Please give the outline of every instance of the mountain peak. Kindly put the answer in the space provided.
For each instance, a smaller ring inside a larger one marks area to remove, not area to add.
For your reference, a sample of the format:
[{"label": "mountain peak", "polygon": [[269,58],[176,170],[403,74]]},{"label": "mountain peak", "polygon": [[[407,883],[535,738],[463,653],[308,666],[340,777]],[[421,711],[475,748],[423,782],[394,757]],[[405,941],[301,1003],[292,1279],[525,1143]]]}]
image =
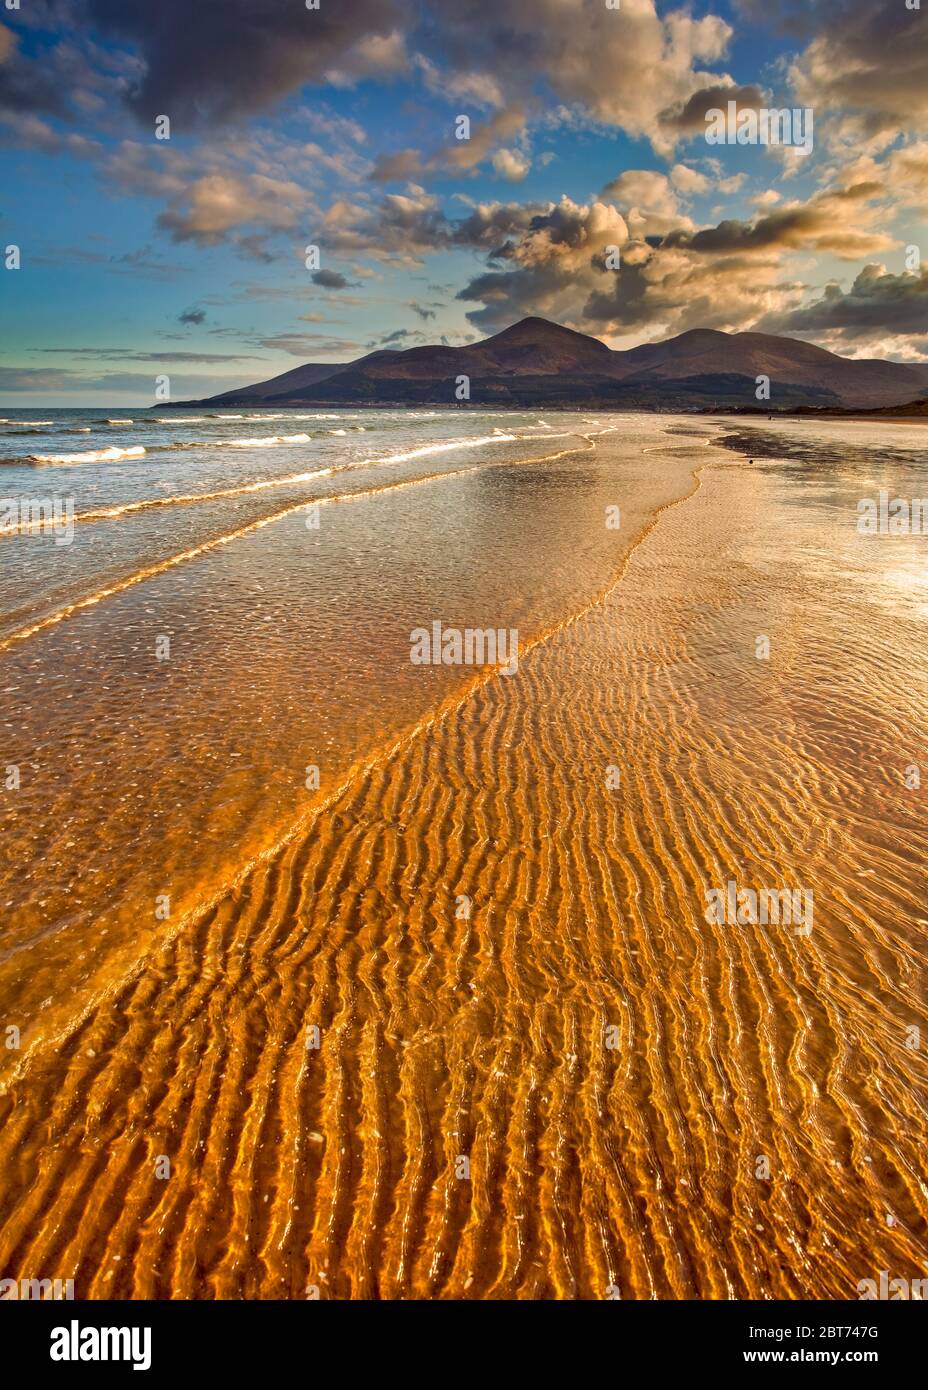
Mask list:
[{"label": "mountain peak", "polygon": [[610,351],[600,340],[539,316],[527,316],[487,339],[486,343],[499,343],[514,344],[519,343],[544,344],[572,342],[575,346],[578,341],[601,349],[605,352]]}]

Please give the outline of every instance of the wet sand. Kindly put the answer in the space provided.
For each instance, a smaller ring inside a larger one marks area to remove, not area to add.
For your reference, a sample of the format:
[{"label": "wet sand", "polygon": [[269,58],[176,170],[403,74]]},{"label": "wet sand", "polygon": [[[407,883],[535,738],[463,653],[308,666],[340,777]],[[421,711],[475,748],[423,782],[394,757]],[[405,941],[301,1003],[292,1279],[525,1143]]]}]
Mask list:
[{"label": "wet sand", "polygon": [[[511,679],[483,674],[359,763],[277,850],[263,854],[231,890],[178,924],[61,1029],[31,1049],[2,1095],[0,1272],[9,1277],[73,1277],[78,1297],[293,1298],[856,1298],[859,1279],[928,1271],[927,1059],[906,1044],[914,1025],[928,1038],[925,792],[905,787],[904,766],[928,760],[924,604],[863,585],[832,499],[807,506],[794,480],[697,439],[667,439],[690,483],[651,515],[607,589],[539,630]],[[706,921],[707,891],[730,882],[814,892],[814,927],[807,937],[782,924],[717,925]],[[771,637],[770,660],[756,659],[757,634]]]}]

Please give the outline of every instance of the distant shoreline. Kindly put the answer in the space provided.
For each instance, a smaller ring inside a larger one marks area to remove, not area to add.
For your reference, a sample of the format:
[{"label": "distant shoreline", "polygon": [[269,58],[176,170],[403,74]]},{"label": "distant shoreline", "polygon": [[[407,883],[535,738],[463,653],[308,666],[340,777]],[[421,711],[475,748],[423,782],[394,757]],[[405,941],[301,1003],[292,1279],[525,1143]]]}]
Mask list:
[{"label": "distant shoreline", "polygon": [[[308,409],[353,411],[362,410],[442,410],[450,413],[481,412],[487,411],[521,413],[536,411],[552,413],[580,414],[592,411],[649,415],[688,415],[696,419],[718,416],[735,419],[774,421],[784,419],[858,421],[900,421],[912,423],[928,423],[928,401],[913,403],[912,407],[883,407],[843,411],[829,408],[818,409],[806,407],[768,411],[734,407],[652,407],[601,403],[574,405],[517,404],[510,402],[467,403],[390,401],[340,402],[336,401],[282,402],[264,403],[245,400],[220,405],[210,402],[187,401],[167,402],[140,408],[155,411],[170,409],[205,409],[209,404],[213,411],[246,409],[279,411]],[[918,406],[922,411],[910,414],[905,412]]]}]

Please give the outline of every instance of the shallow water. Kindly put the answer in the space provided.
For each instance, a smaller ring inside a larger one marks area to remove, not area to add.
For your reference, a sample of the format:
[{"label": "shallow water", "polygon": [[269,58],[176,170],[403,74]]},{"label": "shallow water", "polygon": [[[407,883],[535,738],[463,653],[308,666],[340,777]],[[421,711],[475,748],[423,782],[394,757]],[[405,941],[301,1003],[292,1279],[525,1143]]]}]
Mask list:
[{"label": "shallow water", "polygon": [[[11,1182],[0,1249],[3,1272],[76,1278],[80,1295],[322,1296],[623,1297],[854,1297],[857,1279],[926,1270],[925,1057],[909,1030],[925,1027],[925,791],[906,785],[906,768],[928,769],[924,537],[861,537],[855,503],[881,486],[928,497],[923,436],[918,427],[742,426],[756,461],[707,444],[732,424],[668,417],[368,413],[359,453],[325,443],[204,451],[204,474],[152,448],[141,465],[83,464],[77,512],[205,491],[233,494],[78,523],[70,548],[37,536],[0,539],[11,618],[0,654],[4,731],[22,769],[21,789],[4,794],[2,997],[23,1033],[2,1141]],[[519,629],[517,673],[410,664],[409,632],[432,622]],[[810,935],[785,924],[707,922],[707,893],[728,884],[813,893]],[[244,485],[494,434],[518,436],[242,494]],[[301,498],[364,492],[321,508],[319,530],[307,530]],[[16,487],[49,468],[9,466]],[[153,1177],[156,1155],[172,1156],[170,1182]],[[156,661],[157,636],[171,636],[170,661]],[[320,790],[305,789],[306,765],[320,766]],[[606,506],[619,504],[622,527],[606,529]]]}]

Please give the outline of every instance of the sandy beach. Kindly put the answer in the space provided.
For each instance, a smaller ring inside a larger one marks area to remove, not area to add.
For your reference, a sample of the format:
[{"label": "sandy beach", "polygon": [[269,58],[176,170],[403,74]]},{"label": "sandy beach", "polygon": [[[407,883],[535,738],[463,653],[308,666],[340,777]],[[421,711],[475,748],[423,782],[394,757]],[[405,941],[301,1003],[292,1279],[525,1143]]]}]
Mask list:
[{"label": "sandy beach", "polygon": [[[0,1150],[4,1171],[0,1271],[73,1278],[80,1298],[857,1298],[856,1284],[881,1269],[916,1278],[926,1264],[925,1054],[906,1043],[926,1019],[924,793],[905,786],[905,766],[927,762],[924,642],[928,611],[915,538],[899,538],[876,583],[853,527],[853,482],[826,462],[815,469],[718,445],[731,425],[663,419],[633,449],[648,470],[608,566],[579,555],[551,578],[559,612],[535,606],[513,679],[485,670],[433,687],[417,714],[401,691],[371,746],[332,756],[340,771],[298,815],[291,800],[242,844],[226,843],[195,903],[158,926],[133,897],[94,918],[112,930],[75,963],[68,929],[13,938],[0,966],[6,1019],[14,985],[27,1018],[22,1054],[7,1057]],[[813,894],[809,924],[707,921],[708,894],[729,884]],[[534,475],[514,463],[500,474],[515,536],[529,523]],[[100,622],[95,610],[7,650],[7,664],[85,622]],[[50,972],[68,972],[71,987],[41,1010]],[[599,436],[589,457],[622,456],[622,434]],[[570,499],[570,473],[557,471],[547,493]],[[493,566],[460,569],[465,593]],[[586,452],[549,466],[584,469]]]}]

